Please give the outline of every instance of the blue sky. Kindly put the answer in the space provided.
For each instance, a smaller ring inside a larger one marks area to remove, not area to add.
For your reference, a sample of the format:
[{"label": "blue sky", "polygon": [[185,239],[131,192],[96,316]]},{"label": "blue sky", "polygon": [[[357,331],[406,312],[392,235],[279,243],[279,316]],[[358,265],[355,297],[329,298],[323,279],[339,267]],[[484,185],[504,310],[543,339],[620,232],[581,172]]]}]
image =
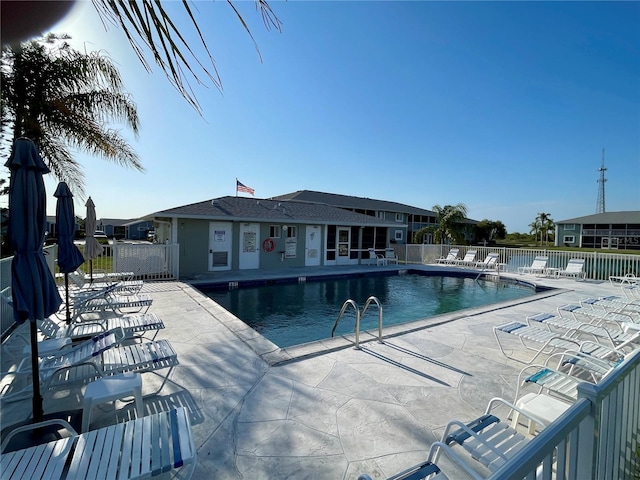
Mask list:
[{"label": "blue sky", "polygon": [[[501,220],[510,232],[526,232],[539,211],[559,220],[595,213],[602,152],[605,148],[607,211],[640,210],[640,2],[320,2],[289,0],[269,2],[282,23],[282,32],[266,31],[252,1],[237,4],[257,42],[262,60],[226,2],[196,1],[197,16],[223,81],[223,91],[193,85],[204,112],[201,118],[170,85],[158,68],[150,75],[143,70],[120,30],[112,26],[106,33],[91,4],[86,1],[52,31],[69,33],[77,46],[106,50],[120,67],[126,88],[137,104],[142,128],[138,139],[130,138],[146,169],[146,174],[78,154],[86,175],[86,193],[93,197],[99,218],[134,218],[172,207],[235,193],[236,177],[262,198],[304,189],[390,200],[430,210],[435,205],[465,203],[470,218]],[[49,214],[56,212],[53,194],[57,180],[48,181]],[[177,2],[165,3],[181,24],[187,25]],[[84,216],[84,201],[76,199],[76,213]]]}]

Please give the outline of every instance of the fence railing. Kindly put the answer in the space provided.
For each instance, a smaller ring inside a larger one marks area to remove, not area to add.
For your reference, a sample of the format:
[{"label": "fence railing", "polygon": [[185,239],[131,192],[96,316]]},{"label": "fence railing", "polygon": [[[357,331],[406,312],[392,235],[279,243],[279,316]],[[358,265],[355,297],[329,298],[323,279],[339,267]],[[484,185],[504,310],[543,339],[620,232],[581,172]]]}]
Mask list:
[{"label": "fence railing", "polygon": [[[0,332],[2,335],[13,325],[14,321],[12,308],[5,301],[0,301]],[[11,285],[11,264],[14,257],[7,257],[0,260],[0,292]],[[57,245],[44,247],[45,258],[48,266],[53,275],[55,269],[55,260],[57,257]]]},{"label": "fence railing", "polygon": [[451,248],[459,248],[459,257],[462,258],[468,250],[476,250],[476,260],[483,261],[488,253],[495,252],[500,254],[499,262],[504,271],[517,272],[518,267],[529,266],[537,255],[549,256],[547,266],[551,268],[564,269],[570,259],[575,258],[585,259],[584,271],[587,279],[598,280],[608,280],[610,276],[620,276],[629,273],[640,275],[640,255],[631,254],[594,252],[583,252],[564,250],[530,249],[499,247],[458,246],[454,245],[404,245],[395,247],[394,249],[400,261],[406,263],[419,263],[424,264],[435,263],[437,259],[445,257]]},{"label": "fence railing", "polygon": [[[136,279],[146,280],[164,280],[179,279],[179,244],[135,244],[115,242],[109,245],[103,245],[103,253],[95,259],[83,265],[83,270],[88,273],[90,269],[111,272],[133,272]],[[84,245],[78,245],[80,249],[84,254]]]},{"label": "fence railing", "polygon": [[640,350],[636,350],[598,384],[583,383],[578,386],[578,399],[566,412],[547,427],[499,469],[489,476],[486,480],[501,480],[527,478],[539,478],[577,480],[636,480],[640,474],[640,459],[638,450],[640,442]]},{"label": "fence railing", "polygon": [[[88,274],[90,269],[110,272],[125,271],[134,273],[135,278],[146,280],[164,280],[179,279],[179,244],[140,244],[114,243],[105,247],[102,255],[90,262],[86,262],[82,267]],[[11,285],[11,264],[13,257],[8,257],[0,260],[0,291]],[[0,302],[0,329],[3,335],[13,324],[13,313],[7,302]],[[53,275],[57,274],[56,260],[57,256],[57,245],[44,247],[45,256],[48,265]],[[84,254],[84,245],[78,245],[80,251]]]}]

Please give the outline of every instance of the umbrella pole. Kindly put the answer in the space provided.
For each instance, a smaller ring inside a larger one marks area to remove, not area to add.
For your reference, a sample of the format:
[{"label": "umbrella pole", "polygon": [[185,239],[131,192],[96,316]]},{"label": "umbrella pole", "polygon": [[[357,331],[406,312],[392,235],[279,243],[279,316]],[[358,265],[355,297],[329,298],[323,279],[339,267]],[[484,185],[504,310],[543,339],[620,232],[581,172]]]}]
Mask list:
[{"label": "umbrella pole", "polygon": [[33,381],[33,402],[32,406],[33,412],[33,423],[42,422],[44,413],[43,410],[43,399],[40,390],[39,368],[38,353],[37,330],[37,324],[35,320],[31,320],[30,323],[31,351],[31,357]]},{"label": "umbrella pole", "polygon": [[65,283],[66,304],[66,321],[68,325],[71,323],[70,309],[69,304],[69,292],[68,277],[68,273],[64,273]]},{"label": "umbrella pole", "polygon": [[92,284],[93,280],[93,262],[91,258],[89,262],[90,268],[90,284]]}]

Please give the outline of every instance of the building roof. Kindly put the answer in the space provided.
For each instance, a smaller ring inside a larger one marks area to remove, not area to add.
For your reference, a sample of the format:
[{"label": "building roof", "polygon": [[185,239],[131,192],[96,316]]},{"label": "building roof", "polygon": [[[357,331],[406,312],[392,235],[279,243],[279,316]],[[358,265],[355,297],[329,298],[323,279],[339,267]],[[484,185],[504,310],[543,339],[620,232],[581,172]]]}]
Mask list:
[{"label": "building roof", "polygon": [[621,211],[617,212],[610,212],[600,213],[554,222],[557,224],[566,224],[570,223],[581,224],[640,224],[640,211]]},{"label": "building roof", "polygon": [[261,222],[270,221],[277,223],[305,223],[392,227],[403,227],[407,225],[396,222],[385,220],[327,205],[287,200],[258,199],[242,197],[227,196],[201,202],[173,208],[153,213],[150,217],[165,217],[188,218],[227,221],[231,219],[242,221],[257,221]]},{"label": "building roof", "polygon": [[292,200],[309,203],[330,205],[335,207],[365,210],[373,210],[394,212],[428,216],[436,216],[436,214],[432,211],[419,208],[395,202],[368,198],[321,192],[306,190],[300,190],[287,194],[271,197],[274,200]]}]

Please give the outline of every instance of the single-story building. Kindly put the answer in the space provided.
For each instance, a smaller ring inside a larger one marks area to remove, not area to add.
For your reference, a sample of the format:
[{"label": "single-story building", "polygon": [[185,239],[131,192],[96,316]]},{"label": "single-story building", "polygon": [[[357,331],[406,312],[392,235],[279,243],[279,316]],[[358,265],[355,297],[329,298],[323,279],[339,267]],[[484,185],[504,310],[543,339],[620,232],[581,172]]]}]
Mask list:
[{"label": "single-story building", "polygon": [[179,261],[181,275],[189,276],[218,271],[252,269],[270,269],[290,267],[369,263],[369,249],[373,248],[380,254],[389,246],[397,228],[406,229],[405,225],[394,220],[388,220],[323,204],[294,201],[261,199],[227,196],[157,212],[144,218],[153,220],[158,243],[176,243],[180,245]]},{"label": "single-story building", "polygon": [[625,249],[640,250],[640,211],[621,211],[600,213],[556,222],[555,246],[560,246],[604,249]]}]

